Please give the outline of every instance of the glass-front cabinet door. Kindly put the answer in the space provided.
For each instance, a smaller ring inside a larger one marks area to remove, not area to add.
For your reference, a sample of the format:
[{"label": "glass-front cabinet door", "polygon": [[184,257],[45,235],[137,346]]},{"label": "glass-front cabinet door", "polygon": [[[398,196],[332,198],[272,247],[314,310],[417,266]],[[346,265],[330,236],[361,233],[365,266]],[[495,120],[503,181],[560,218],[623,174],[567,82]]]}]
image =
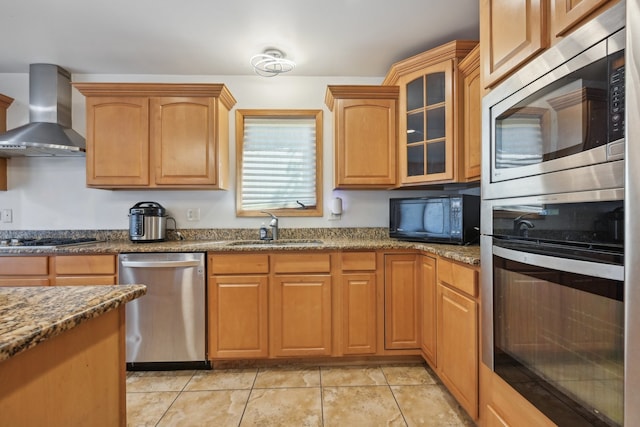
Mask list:
[{"label": "glass-front cabinet door", "polygon": [[452,76],[453,64],[451,60],[443,62],[404,76],[401,83],[405,89],[400,96],[400,156],[401,180],[403,184],[411,184],[436,181],[450,180],[454,178],[453,125],[454,120],[453,113]]}]

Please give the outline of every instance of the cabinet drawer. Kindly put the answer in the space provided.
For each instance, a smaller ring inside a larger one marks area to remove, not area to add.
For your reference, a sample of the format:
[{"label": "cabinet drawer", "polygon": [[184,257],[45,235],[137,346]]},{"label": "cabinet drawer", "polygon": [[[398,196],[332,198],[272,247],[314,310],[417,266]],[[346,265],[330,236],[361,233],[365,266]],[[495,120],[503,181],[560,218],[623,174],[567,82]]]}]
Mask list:
[{"label": "cabinet drawer", "polygon": [[28,276],[43,275],[47,275],[49,271],[48,266],[48,256],[10,256],[8,257],[0,257],[0,274],[7,276],[12,275],[23,275]]},{"label": "cabinet drawer", "polygon": [[439,281],[458,289],[472,296],[477,297],[478,293],[478,273],[476,269],[458,264],[440,257],[437,263],[437,276]]},{"label": "cabinet drawer", "polygon": [[61,286],[76,286],[109,285],[116,285],[116,276],[100,275],[86,275],[84,276],[62,277],[57,277],[55,281],[56,285]]},{"label": "cabinet drawer", "polygon": [[209,255],[209,275],[234,274],[243,274],[260,273],[265,274],[269,272],[269,256],[265,254],[224,254],[220,255]]},{"label": "cabinet drawer", "polygon": [[55,269],[56,275],[86,275],[90,274],[103,275],[115,274],[116,270],[116,263],[114,255],[72,255],[68,256],[55,256]]},{"label": "cabinet drawer", "polygon": [[372,271],[376,269],[376,256],[375,252],[346,252],[341,254],[342,268],[343,271]]},{"label": "cabinet drawer", "polygon": [[49,279],[45,278],[14,278],[12,279],[0,279],[0,287],[10,287],[14,286],[16,287],[39,286],[47,286],[50,284]]},{"label": "cabinet drawer", "polygon": [[298,253],[300,254],[283,254],[273,255],[273,267],[275,273],[329,273],[331,268],[330,255],[324,254]]}]

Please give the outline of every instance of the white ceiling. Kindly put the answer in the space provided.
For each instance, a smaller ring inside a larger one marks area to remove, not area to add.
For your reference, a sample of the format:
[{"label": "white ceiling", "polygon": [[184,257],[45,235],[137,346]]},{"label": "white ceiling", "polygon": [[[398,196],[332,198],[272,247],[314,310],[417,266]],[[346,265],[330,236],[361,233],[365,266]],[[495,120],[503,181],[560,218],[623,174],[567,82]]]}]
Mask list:
[{"label": "white ceiling", "polygon": [[247,0],[8,0],[3,2],[0,14],[0,73],[26,73],[30,63],[55,63],[74,73],[89,74],[238,75],[252,74],[249,58],[269,47],[277,47],[298,64],[290,75],[311,76],[384,76],[392,63],[455,39],[478,39],[478,0],[269,0],[265,1]]}]

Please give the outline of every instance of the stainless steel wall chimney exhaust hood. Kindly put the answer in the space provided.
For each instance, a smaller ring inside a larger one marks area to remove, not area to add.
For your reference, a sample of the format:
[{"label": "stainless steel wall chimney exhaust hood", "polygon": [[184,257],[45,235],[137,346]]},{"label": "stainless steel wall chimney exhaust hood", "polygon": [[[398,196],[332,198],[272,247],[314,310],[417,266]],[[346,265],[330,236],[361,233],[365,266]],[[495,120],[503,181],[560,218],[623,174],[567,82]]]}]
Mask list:
[{"label": "stainless steel wall chimney exhaust hood", "polygon": [[85,156],[85,139],[71,128],[71,95],[70,72],[56,65],[48,64],[31,64],[29,76],[29,111],[30,123],[8,131],[0,136],[0,157],[6,158],[28,156],[36,157],[55,156]]}]

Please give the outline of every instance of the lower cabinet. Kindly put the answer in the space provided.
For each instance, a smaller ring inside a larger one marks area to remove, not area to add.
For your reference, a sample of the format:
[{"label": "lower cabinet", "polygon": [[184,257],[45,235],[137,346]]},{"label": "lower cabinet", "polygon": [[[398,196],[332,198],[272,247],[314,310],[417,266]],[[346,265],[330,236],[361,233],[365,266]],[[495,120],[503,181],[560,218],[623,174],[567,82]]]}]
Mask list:
[{"label": "lower cabinet", "polygon": [[45,256],[2,256],[0,259],[0,286],[43,286],[50,285],[49,268],[49,257]]},{"label": "lower cabinet", "polygon": [[236,358],[268,358],[268,314],[269,256],[260,254],[221,254],[209,256],[208,303],[209,311],[208,315],[209,357],[225,359]]},{"label": "lower cabinet", "polygon": [[332,296],[331,255],[326,253],[269,253],[223,254],[210,254],[208,258],[208,297],[209,313],[208,317],[209,357],[213,359],[230,359],[315,356],[330,356],[332,352]]},{"label": "lower cabinet", "polygon": [[341,336],[341,350],[343,355],[368,355],[377,353],[377,326],[378,320],[377,309],[376,252],[347,252],[341,254],[341,273],[340,278],[341,316],[339,325]]},{"label": "lower cabinet", "polygon": [[479,335],[478,304],[476,300],[478,292],[478,272],[474,269],[439,257],[437,269],[437,367],[436,371],[443,382],[461,405],[473,419],[478,419],[478,409],[479,381],[478,377],[479,349]]},{"label": "lower cabinet", "polygon": [[420,302],[417,275],[417,254],[386,254],[385,259],[385,282],[384,286],[385,300],[385,307],[384,311],[385,319],[385,349],[420,349],[419,324]]},{"label": "lower cabinet", "polygon": [[420,266],[421,302],[421,349],[423,357],[430,365],[434,370],[437,366],[437,306],[436,267],[436,259],[430,256],[422,255],[420,258]]},{"label": "lower cabinet", "polygon": [[297,253],[299,254],[273,254],[272,259],[273,273],[270,292],[270,343],[271,355],[277,357],[320,356],[330,356],[332,352],[332,295],[331,254]]},{"label": "lower cabinet", "polygon": [[331,277],[327,275],[294,275],[280,276],[276,275],[271,288],[271,329],[270,334],[272,355],[277,357],[318,356],[331,356],[332,331],[331,326]]},{"label": "lower cabinet", "polygon": [[480,364],[481,396],[480,420],[479,425],[483,427],[517,427],[522,426],[551,427],[556,425],[496,374],[484,364]]},{"label": "lower cabinet", "polygon": [[105,254],[95,255],[56,255],[53,262],[55,274],[55,285],[67,286],[76,285],[115,285],[117,282],[116,265],[117,263],[116,256],[112,254]]}]

